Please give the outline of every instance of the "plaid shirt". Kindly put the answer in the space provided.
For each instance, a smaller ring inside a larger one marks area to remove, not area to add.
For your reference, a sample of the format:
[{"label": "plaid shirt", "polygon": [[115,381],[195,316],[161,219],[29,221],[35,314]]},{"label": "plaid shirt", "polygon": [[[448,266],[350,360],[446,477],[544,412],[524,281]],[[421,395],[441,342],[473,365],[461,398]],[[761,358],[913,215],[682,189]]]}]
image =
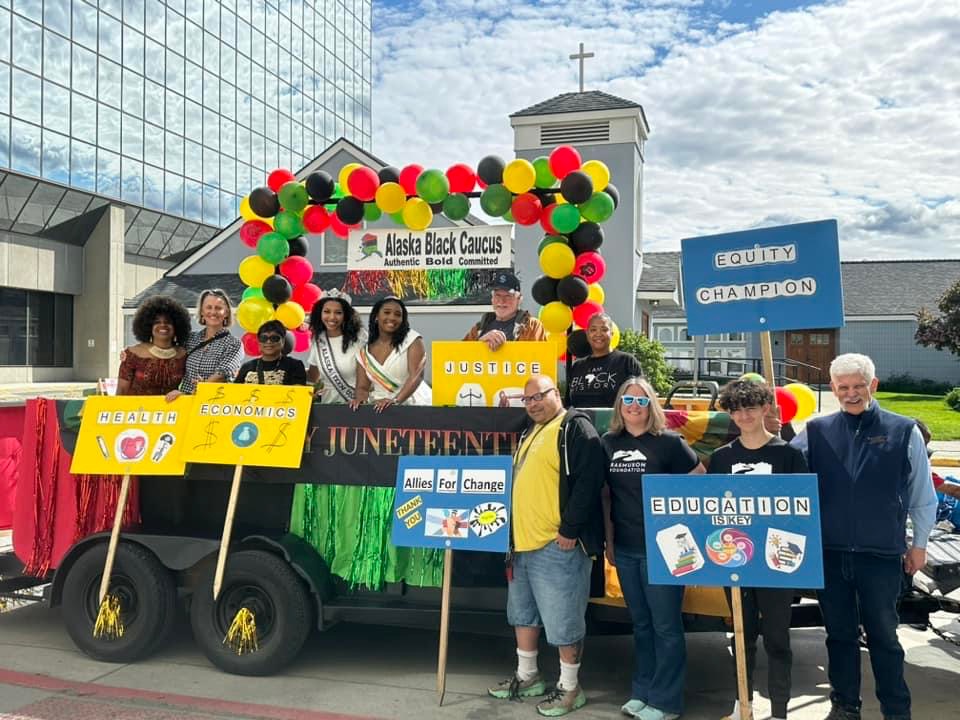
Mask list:
[{"label": "plaid shirt", "polygon": [[232,382],[241,364],[243,357],[243,350],[240,341],[226,330],[218,338],[197,349],[205,339],[205,330],[201,329],[190,333],[185,346],[188,353],[185,376],[180,386],[181,393],[194,394],[197,382],[217,372],[224,374],[224,382]]}]

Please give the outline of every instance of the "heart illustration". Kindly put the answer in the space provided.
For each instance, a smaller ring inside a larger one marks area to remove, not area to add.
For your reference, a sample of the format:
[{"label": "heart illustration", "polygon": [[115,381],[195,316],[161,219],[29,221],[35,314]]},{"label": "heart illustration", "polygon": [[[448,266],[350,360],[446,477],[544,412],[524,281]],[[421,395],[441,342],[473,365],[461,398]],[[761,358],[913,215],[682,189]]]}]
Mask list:
[{"label": "heart illustration", "polygon": [[146,440],[143,436],[135,436],[133,437],[127,437],[122,440],[120,445],[122,457],[132,460],[137,458],[144,452]]}]

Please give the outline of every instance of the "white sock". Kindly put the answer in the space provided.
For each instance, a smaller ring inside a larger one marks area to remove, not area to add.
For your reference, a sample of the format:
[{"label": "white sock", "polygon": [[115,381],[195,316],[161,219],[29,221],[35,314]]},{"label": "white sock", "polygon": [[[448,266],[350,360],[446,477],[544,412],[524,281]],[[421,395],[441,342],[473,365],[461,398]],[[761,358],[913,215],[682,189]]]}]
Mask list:
[{"label": "white sock", "polygon": [[538,656],[538,650],[526,651],[517,648],[518,661],[517,676],[520,680],[525,681],[534,677],[539,673],[537,660]]},{"label": "white sock", "polygon": [[560,659],[560,677],[558,685],[561,689],[568,690],[572,690],[576,688],[578,684],[578,674],[580,667],[580,663],[574,664],[568,664]]}]

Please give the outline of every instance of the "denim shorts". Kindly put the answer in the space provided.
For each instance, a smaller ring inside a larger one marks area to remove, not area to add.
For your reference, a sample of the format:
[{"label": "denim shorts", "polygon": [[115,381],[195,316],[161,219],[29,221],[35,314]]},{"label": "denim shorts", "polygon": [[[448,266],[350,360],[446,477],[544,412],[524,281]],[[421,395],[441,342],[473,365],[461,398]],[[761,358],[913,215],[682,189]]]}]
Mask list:
[{"label": "denim shorts", "polygon": [[566,551],[559,548],[554,540],[547,545],[535,551],[516,552],[513,556],[513,579],[508,586],[507,614],[509,625],[525,627],[543,627],[549,644],[555,646],[573,645],[583,639],[586,633],[585,614],[589,596],[592,562],[579,543],[572,550]]}]

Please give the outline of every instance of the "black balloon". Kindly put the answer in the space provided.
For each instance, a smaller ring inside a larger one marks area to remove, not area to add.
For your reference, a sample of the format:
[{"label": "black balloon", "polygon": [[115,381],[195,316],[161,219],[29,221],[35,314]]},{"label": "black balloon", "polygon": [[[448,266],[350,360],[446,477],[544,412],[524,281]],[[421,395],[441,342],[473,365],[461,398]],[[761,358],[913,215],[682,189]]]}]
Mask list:
[{"label": "black balloon", "polygon": [[273,217],[279,212],[280,206],[278,198],[275,192],[268,187],[258,187],[251,191],[249,197],[249,204],[252,211],[260,217]]},{"label": "black balloon", "polygon": [[603,191],[612,197],[615,210],[619,205],[620,197],[619,191],[613,183],[609,183]]},{"label": "black balloon", "polygon": [[504,160],[500,156],[491,155],[482,158],[477,167],[477,175],[487,186],[502,183],[503,173],[505,166]]},{"label": "black balloon", "polygon": [[287,302],[292,297],[292,288],[290,282],[284,277],[278,274],[274,274],[264,280],[261,288],[265,299],[277,305]]},{"label": "black balloon", "polygon": [[287,330],[285,336],[283,344],[283,354],[286,355],[290,354],[293,350],[295,346],[295,336],[291,330]]},{"label": "black balloon", "polygon": [[596,250],[603,244],[604,238],[604,234],[603,229],[596,223],[587,221],[580,224],[578,228],[569,235],[569,245],[576,255],[586,252]]},{"label": "black balloon", "polygon": [[591,353],[591,348],[585,330],[580,329],[571,333],[567,339],[567,352],[576,357],[588,357]]},{"label": "black balloon", "polygon": [[377,174],[381,184],[389,182],[399,183],[400,172],[398,168],[392,166],[388,166],[381,169]]},{"label": "black balloon", "polygon": [[542,276],[535,281],[531,287],[531,294],[534,300],[540,305],[545,305],[558,299],[557,290],[558,280],[546,276]]},{"label": "black balloon", "polygon": [[443,201],[438,203],[429,203],[431,209],[435,215],[443,212]]},{"label": "black balloon", "polygon": [[556,203],[556,193],[546,193],[540,196],[542,206],[545,208],[551,205]]},{"label": "black balloon", "polygon": [[588,286],[585,280],[579,276],[571,275],[560,280],[557,286],[557,298],[566,305],[570,307],[575,307],[587,300],[589,292]]},{"label": "black balloon", "polygon": [[561,182],[560,189],[563,196],[570,204],[579,204],[584,202],[592,196],[593,192],[593,183],[591,178],[585,173],[581,171],[572,171]]},{"label": "black balloon", "polygon": [[336,213],[344,224],[349,225],[353,225],[362,221],[364,216],[364,203],[356,198],[348,195],[337,202]]},{"label": "black balloon", "polygon": [[309,251],[309,243],[306,237],[302,236],[299,236],[288,240],[289,250],[289,256],[299,256],[306,257]]},{"label": "black balloon", "polygon": [[318,203],[322,203],[329,199],[333,194],[335,189],[335,181],[331,175],[323,171],[316,171],[307,176],[305,182],[305,186],[309,196]]}]

